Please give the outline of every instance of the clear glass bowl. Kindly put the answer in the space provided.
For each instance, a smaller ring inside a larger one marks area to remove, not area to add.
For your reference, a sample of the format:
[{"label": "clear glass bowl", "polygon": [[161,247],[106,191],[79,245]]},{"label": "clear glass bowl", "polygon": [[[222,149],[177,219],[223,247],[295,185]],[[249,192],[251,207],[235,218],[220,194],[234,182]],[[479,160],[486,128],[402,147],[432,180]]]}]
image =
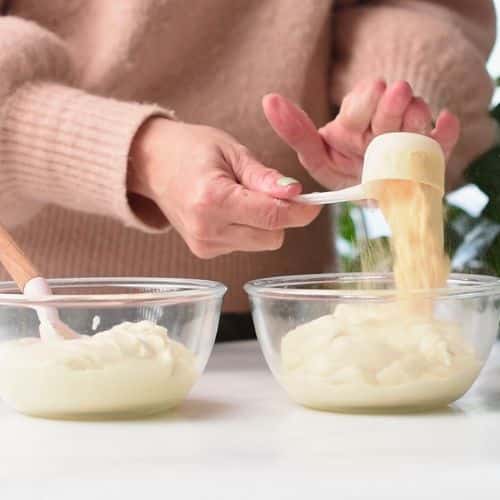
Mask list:
[{"label": "clear glass bowl", "polygon": [[245,287],[252,305],[252,313],[259,342],[271,371],[293,400],[305,406],[328,411],[361,412],[409,411],[422,410],[449,404],[463,395],[476,379],[489,354],[497,336],[500,310],[500,280],[494,277],[454,274],[450,276],[447,288],[431,291],[415,290],[403,296],[395,292],[392,274],[350,273],[278,277],[251,281]]},{"label": "clear glass bowl", "polygon": [[[225,286],[210,281],[160,278],[85,278],[49,280],[54,295],[40,300],[30,300],[21,295],[13,283],[0,283],[0,398],[22,413],[49,418],[128,418],[159,412],[178,405],[185,397],[205,367],[214,344]],[[38,305],[58,308],[61,319],[75,331],[93,339],[44,342],[39,341],[39,322],[35,309]],[[121,330],[110,337],[94,335],[124,322],[138,323],[133,331]],[[168,329],[168,338],[163,328]]]}]

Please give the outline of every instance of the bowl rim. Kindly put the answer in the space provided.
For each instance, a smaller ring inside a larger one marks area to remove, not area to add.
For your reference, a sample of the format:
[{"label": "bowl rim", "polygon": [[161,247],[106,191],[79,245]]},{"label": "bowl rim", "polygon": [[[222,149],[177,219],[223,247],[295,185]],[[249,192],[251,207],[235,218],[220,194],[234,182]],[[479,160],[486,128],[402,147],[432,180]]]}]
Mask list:
[{"label": "bowl rim", "polygon": [[285,300],[330,300],[334,299],[356,301],[379,301],[411,296],[434,298],[459,298],[489,296],[500,296],[500,278],[488,275],[456,273],[451,273],[448,279],[464,282],[460,285],[451,288],[421,289],[406,290],[403,295],[394,288],[373,290],[367,289],[309,289],[289,288],[293,286],[335,281],[339,282],[381,280],[393,279],[393,273],[355,272],[351,273],[330,273],[280,276],[258,279],[247,282],[243,287],[250,297],[258,297]]},{"label": "bowl rim", "polygon": [[158,278],[146,277],[83,277],[81,278],[50,278],[46,280],[51,287],[69,288],[99,286],[120,287],[127,286],[148,286],[155,291],[149,291],[132,293],[72,294],[56,294],[38,298],[29,298],[20,293],[4,293],[8,290],[18,290],[17,285],[12,281],[0,281],[0,306],[32,307],[41,306],[73,307],[108,306],[135,306],[147,304],[164,305],[198,301],[222,298],[228,289],[224,284],[215,281],[195,279],[162,277]]}]

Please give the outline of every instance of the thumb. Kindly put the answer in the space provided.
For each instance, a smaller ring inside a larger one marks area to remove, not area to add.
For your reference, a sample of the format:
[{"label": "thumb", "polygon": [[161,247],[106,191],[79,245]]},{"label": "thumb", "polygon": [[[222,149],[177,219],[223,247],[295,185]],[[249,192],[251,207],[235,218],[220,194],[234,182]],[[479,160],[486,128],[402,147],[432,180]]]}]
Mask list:
[{"label": "thumb", "polygon": [[233,166],[233,171],[238,181],[245,187],[250,190],[265,193],[280,199],[290,199],[300,194],[302,190],[302,186],[300,182],[293,178],[284,176],[276,170],[263,165],[249,154],[239,155],[238,159]]}]

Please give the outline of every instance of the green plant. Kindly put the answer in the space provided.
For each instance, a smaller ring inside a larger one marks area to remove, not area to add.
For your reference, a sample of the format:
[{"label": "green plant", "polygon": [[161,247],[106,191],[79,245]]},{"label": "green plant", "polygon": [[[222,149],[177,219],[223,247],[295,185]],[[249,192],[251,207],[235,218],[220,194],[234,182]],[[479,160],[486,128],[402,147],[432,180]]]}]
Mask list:
[{"label": "green plant", "polygon": [[[465,219],[464,215],[453,217],[449,222],[460,235],[462,239],[461,243],[455,250],[454,257],[458,268],[463,262],[465,268],[477,269],[500,276],[500,145],[495,146],[472,163],[466,171],[466,180],[470,183],[476,185],[488,198],[488,203],[478,217],[472,218],[464,224]],[[500,126],[500,104],[492,109],[491,114]]]}]

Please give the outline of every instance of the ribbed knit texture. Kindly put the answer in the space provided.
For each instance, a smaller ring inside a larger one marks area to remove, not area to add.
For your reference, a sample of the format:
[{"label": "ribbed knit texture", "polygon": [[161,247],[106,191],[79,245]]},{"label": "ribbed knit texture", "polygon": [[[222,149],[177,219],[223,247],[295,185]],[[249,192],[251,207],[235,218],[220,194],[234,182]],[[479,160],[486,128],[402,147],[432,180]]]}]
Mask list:
[{"label": "ribbed knit texture", "polygon": [[25,84],[12,95],[4,109],[1,117],[2,129],[0,148],[0,157],[13,171],[13,187],[22,197],[44,203],[56,201],[60,206],[84,212],[111,216],[146,231],[152,231],[151,227],[143,224],[132,212],[127,202],[126,182],[130,144],[139,126],[148,118],[154,116],[171,116],[159,107],[120,102],[113,99],[94,96],[71,88],[55,84],[38,82]]},{"label": "ribbed knit texture", "polygon": [[249,307],[241,286],[249,279],[270,275],[321,272],[333,269],[333,226],[327,210],[308,228],[288,231],[285,246],[277,252],[232,255],[207,261],[195,258],[175,231],[154,231],[136,218],[127,203],[126,180],[130,144],[139,126],[152,115],[171,117],[170,108],[183,120],[226,129],[269,165],[303,181],[306,191],[319,188],[309,179],[293,154],[276,136],[265,121],[260,105],[261,96],[270,91],[282,92],[305,108],[319,126],[332,118],[332,110],[362,77],[406,78],[436,111],[443,105],[458,113],[464,122],[464,133],[454,162],[464,163],[487,148],[493,140],[493,130],[485,112],[493,89],[484,65],[494,37],[494,21],[490,0],[382,1],[281,0],[236,2],[232,0],[215,0],[184,3],[177,0],[54,0],[50,2],[12,0],[8,16],[0,19],[0,218],[11,227],[20,244],[48,276],[178,276],[216,279],[230,285],[225,310],[245,311]]}]

